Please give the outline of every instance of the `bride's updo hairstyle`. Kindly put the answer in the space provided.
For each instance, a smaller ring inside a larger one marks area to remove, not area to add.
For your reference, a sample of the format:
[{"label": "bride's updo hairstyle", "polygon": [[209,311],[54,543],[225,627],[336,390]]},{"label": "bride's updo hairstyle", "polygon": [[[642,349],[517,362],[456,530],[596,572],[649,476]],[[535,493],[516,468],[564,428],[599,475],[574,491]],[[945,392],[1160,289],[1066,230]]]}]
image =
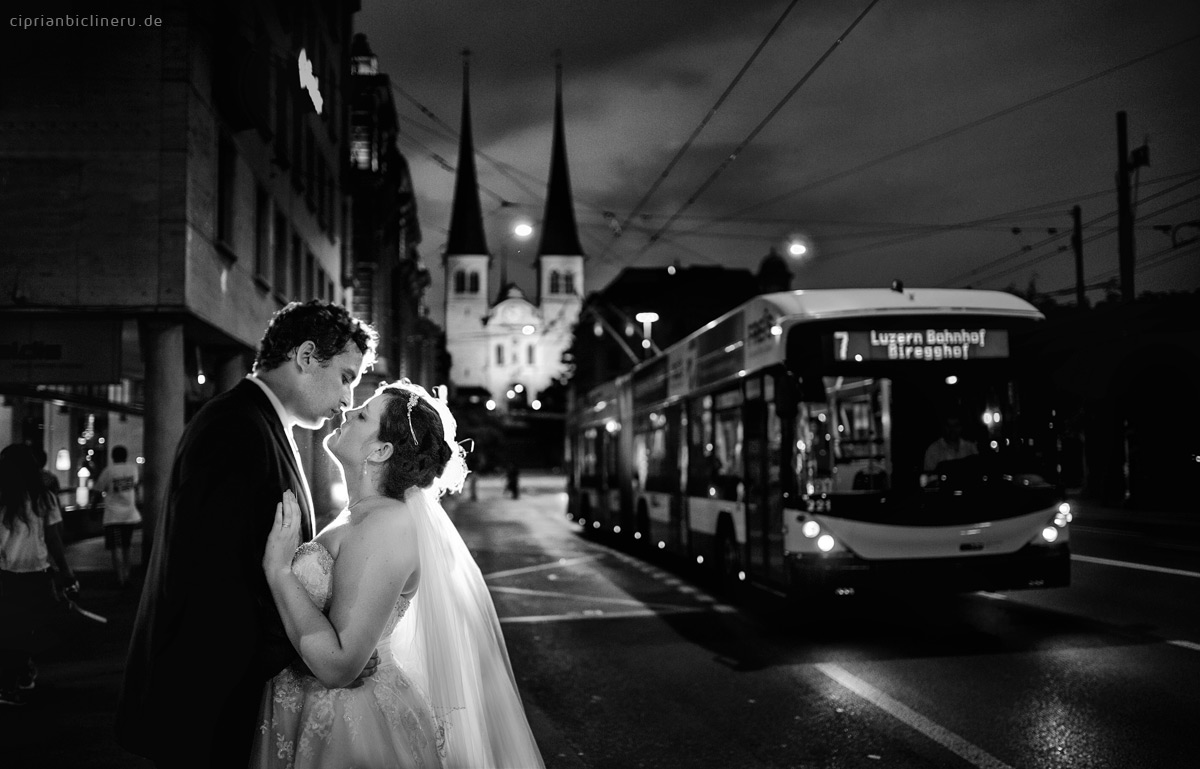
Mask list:
[{"label": "bride's updo hairstyle", "polygon": [[[380,386],[376,393],[385,396],[385,404],[380,419],[379,440],[393,444],[393,453],[384,466],[380,484],[382,494],[401,500],[410,488],[433,488],[439,496],[446,491],[457,491],[461,489],[466,473],[463,449],[454,442],[456,423],[446,407],[421,387],[403,379],[397,382]],[[416,399],[410,407],[410,402],[415,394]]]}]

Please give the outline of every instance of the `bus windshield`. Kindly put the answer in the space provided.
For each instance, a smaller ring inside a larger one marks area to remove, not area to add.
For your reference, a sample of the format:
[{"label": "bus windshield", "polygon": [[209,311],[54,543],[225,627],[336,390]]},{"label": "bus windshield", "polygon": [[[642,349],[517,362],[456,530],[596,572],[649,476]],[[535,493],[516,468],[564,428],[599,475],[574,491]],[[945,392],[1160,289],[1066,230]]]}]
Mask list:
[{"label": "bus windshield", "polygon": [[798,488],[806,494],[861,494],[920,495],[949,490],[961,493],[993,480],[1026,487],[1045,487],[1055,471],[1052,453],[1042,440],[1045,416],[1023,411],[1018,384],[1011,378],[1006,367],[982,364],[956,366],[954,372],[880,366],[870,375],[822,377],[824,397],[818,400],[810,387],[798,403],[795,418],[796,448],[794,466]]}]

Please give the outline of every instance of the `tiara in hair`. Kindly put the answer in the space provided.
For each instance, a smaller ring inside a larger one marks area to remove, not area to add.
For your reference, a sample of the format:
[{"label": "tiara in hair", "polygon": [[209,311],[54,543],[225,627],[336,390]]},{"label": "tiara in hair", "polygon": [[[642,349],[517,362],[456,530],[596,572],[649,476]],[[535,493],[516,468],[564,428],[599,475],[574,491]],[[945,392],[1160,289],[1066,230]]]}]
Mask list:
[{"label": "tiara in hair", "polygon": [[410,391],[410,396],[407,405],[407,416],[411,434],[414,440],[414,445],[418,445],[418,442],[412,422],[412,411],[418,400],[420,395],[415,391]]}]

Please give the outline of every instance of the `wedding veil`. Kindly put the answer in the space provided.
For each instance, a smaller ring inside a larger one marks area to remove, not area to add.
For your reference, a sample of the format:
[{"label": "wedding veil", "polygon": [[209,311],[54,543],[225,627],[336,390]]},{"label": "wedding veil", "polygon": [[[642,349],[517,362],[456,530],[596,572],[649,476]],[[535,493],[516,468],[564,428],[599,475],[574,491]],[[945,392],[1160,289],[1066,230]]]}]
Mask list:
[{"label": "wedding veil", "polygon": [[456,422],[445,405],[418,386],[406,383],[402,386],[416,392],[439,413],[452,456],[445,472],[429,489],[410,488],[403,499],[413,514],[420,562],[420,584],[406,616],[391,636],[391,650],[397,662],[428,695],[444,741],[446,767],[453,769],[537,769],[544,765],[524,712],[495,608],[481,573],[462,538],[439,501],[442,492],[460,490],[466,475],[463,448],[456,443]]}]

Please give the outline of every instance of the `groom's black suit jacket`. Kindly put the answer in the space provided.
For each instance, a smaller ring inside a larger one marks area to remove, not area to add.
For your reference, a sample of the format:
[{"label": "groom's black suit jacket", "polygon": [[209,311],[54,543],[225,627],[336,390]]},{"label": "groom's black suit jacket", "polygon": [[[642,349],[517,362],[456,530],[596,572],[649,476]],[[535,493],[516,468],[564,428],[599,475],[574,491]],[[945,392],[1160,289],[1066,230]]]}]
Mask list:
[{"label": "groom's black suit jacket", "polygon": [[[244,381],[205,404],[187,425],[176,452],[166,497],[156,519],[153,548],[133,633],[117,717],[118,740],[125,748],[170,766],[246,767],[264,683],[298,657],[285,633],[268,588],[261,564],[266,540],[284,490],[293,489],[303,508],[307,508],[301,473],[282,425],[268,398],[254,382]],[[313,537],[312,510],[303,509],[301,542]]]}]

